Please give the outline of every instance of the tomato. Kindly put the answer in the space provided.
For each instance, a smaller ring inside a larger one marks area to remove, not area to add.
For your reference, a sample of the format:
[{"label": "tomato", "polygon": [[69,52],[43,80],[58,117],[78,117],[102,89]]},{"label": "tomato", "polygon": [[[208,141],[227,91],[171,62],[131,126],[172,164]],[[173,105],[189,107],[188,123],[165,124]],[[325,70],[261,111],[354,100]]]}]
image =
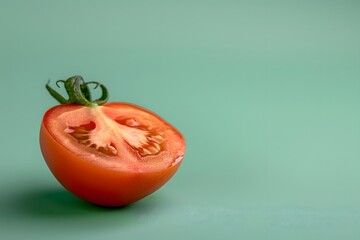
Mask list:
[{"label": "tomato", "polygon": [[[90,106],[82,106],[75,101],[56,106],[48,110],[43,117],[40,133],[40,145],[45,160],[49,168],[58,181],[69,191],[81,198],[97,205],[110,206],[122,206],[132,203],[149,195],[166,183],[175,173],[179,167],[185,154],[185,140],[181,133],[163,119],[152,112],[141,107],[127,103],[106,103],[100,106],[94,104]],[[87,92],[81,91],[82,95]]]}]

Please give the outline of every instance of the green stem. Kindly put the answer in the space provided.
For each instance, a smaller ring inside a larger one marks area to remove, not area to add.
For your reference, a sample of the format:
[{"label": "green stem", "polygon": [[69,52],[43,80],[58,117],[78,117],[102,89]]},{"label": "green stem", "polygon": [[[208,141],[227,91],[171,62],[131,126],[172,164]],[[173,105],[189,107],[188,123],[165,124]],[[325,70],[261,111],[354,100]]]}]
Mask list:
[{"label": "green stem", "polygon": [[[90,107],[94,107],[106,103],[108,100],[108,91],[105,86],[98,82],[85,82],[81,76],[76,75],[71,77],[66,80],[59,80],[55,83],[60,89],[59,82],[63,83],[69,99],[66,99],[59,93],[49,86],[49,81],[46,85],[46,88],[53,97],[61,104],[68,104],[73,103]],[[100,86],[102,93],[101,97],[95,100],[92,100],[91,95],[90,88],[87,86],[90,84],[96,84],[95,89]]]}]

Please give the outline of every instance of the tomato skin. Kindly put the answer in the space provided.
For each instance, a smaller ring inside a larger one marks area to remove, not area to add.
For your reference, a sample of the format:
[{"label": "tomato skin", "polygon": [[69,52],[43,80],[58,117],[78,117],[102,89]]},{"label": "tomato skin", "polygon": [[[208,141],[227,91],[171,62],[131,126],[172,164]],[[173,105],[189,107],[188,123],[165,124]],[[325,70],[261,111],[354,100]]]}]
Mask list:
[{"label": "tomato skin", "polygon": [[169,167],[155,171],[135,172],[131,172],[121,171],[103,167],[99,165],[90,162],[84,159],[79,155],[67,149],[52,136],[44,124],[47,114],[45,114],[40,132],[40,145],[45,160],[49,168],[58,181],[69,191],[81,198],[94,204],[111,207],[128,205],[147,196],[157,190],[173,176],[181,164],[181,161]]}]

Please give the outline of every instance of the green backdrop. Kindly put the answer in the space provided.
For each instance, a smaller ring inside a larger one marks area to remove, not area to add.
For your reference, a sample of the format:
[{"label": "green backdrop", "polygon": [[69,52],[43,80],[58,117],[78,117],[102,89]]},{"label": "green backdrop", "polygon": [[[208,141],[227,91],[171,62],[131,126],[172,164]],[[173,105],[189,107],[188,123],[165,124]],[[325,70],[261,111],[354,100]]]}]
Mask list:
[{"label": "green backdrop", "polygon": [[[0,194],[0,239],[7,239],[277,239],[360,239],[360,3],[356,1],[139,1],[44,1],[0,0],[0,125],[1,129]],[[47,80],[62,79],[80,73],[85,79],[101,81],[109,87],[112,101],[127,101],[151,109],[176,126],[187,138],[187,151],[183,164],[173,179],[160,190],[147,198],[125,208],[115,209],[100,208],[86,203],[65,191],[53,177],[45,164],[39,148],[38,135],[43,113],[56,103],[43,88]]]}]

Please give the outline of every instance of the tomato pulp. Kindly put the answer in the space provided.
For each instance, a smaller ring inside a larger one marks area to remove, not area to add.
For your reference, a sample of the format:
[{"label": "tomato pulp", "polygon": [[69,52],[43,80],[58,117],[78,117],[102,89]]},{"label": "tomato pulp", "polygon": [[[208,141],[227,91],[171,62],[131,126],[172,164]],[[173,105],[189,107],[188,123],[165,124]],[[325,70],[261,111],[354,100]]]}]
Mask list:
[{"label": "tomato pulp", "polygon": [[110,206],[123,206],[134,202],[151,194],[168,181],[175,173],[181,164],[185,151],[185,140],[179,131],[157,115],[141,107],[126,103],[107,103],[103,105],[91,107],[74,104],[64,104],[53,107],[46,112],[41,125],[40,138],[41,149],[45,160],[52,173],[65,188],[79,197],[97,205]]}]

